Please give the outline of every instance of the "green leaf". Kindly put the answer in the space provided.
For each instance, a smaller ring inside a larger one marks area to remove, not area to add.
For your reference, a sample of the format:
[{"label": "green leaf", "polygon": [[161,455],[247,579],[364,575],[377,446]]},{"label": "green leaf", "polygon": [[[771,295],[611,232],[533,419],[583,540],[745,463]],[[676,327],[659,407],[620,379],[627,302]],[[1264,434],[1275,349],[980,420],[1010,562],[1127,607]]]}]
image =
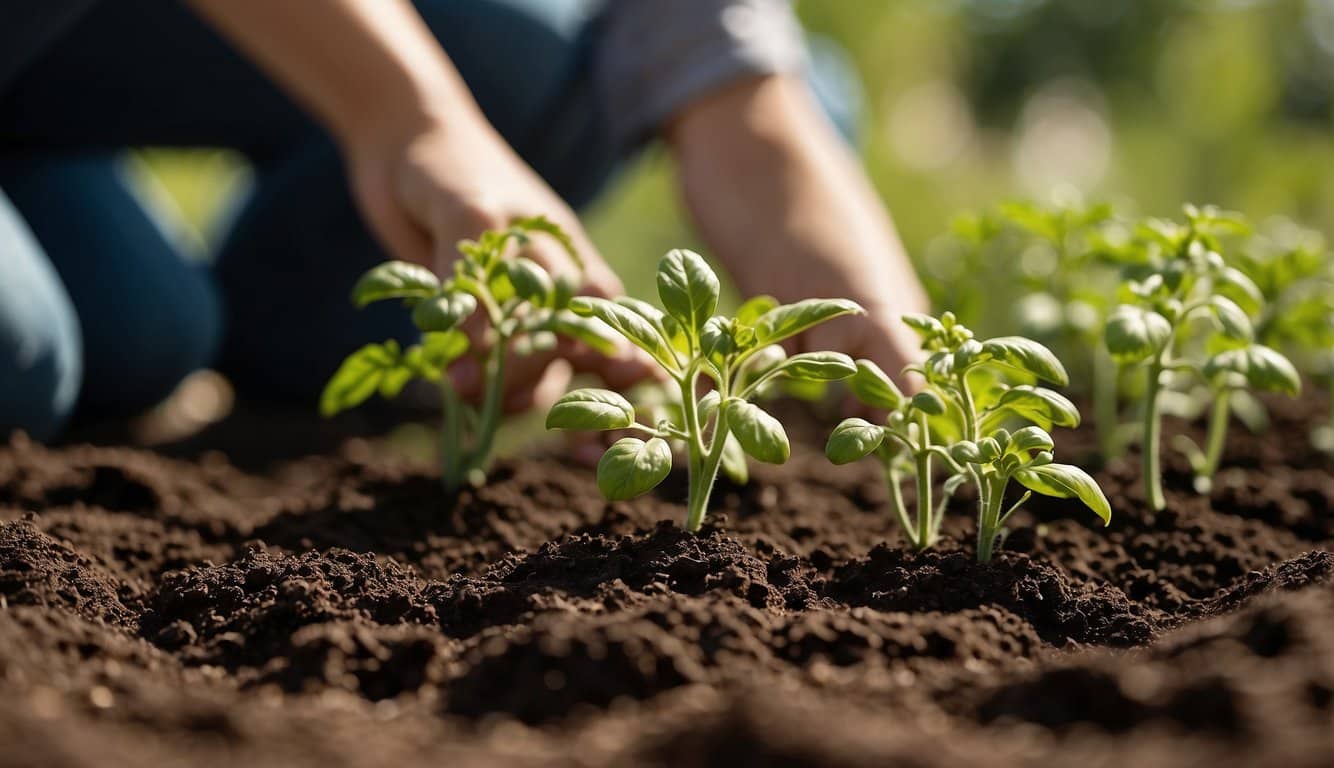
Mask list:
[{"label": "green leaf", "polygon": [[1010,438],[1009,450],[1014,452],[1027,451],[1050,451],[1054,446],[1054,442],[1050,434],[1040,427],[1034,426],[1028,426],[1015,431]]},{"label": "green leaf", "polygon": [[859,358],[856,362],[857,372],[847,382],[849,388],[857,399],[869,406],[893,411],[900,407],[904,399],[902,392],[888,375],[875,362]]},{"label": "green leaf", "polygon": [[1216,295],[1209,298],[1209,305],[1223,333],[1229,338],[1241,341],[1250,341],[1253,336],[1253,328],[1249,317],[1235,302],[1225,297]]},{"label": "green leaf", "polygon": [[909,313],[902,316],[901,320],[925,340],[937,335],[944,333],[944,326],[940,321],[929,315],[917,313]]},{"label": "green leaf", "polygon": [[1286,357],[1269,347],[1257,344],[1238,349],[1227,350],[1215,355],[1206,362],[1203,370],[1206,377],[1213,380],[1229,372],[1243,375],[1251,387],[1262,390],[1280,392],[1294,396],[1300,393],[1301,381],[1298,372]]},{"label": "green leaf", "polygon": [[720,393],[716,390],[711,390],[698,400],[696,407],[696,412],[701,426],[707,424],[709,420],[717,409],[721,400]]},{"label": "green leaf", "polygon": [[1063,386],[1069,381],[1067,372],[1057,357],[1045,346],[1035,341],[1023,337],[1012,336],[989,339],[982,343],[982,352],[990,355],[996,360],[1029,373],[1044,381]]},{"label": "green leaf", "polygon": [[628,340],[646,352],[668,371],[675,372],[679,371],[675,353],[659,330],[639,314],[615,302],[595,297],[576,297],[570,301],[570,310],[581,316],[598,318]]},{"label": "green leaf", "polygon": [[793,355],[777,366],[776,370],[792,378],[805,381],[816,381],[821,382],[845,379],[855,374],[858,370],[856,365],[850,357],[842,353],[834,352],[810,352]]},{"label": "green leaf", "polygon": [[1173,330],[1170,322],[1158,313],[1130,305],[1122,305],[1115,310],[1108,320],[1103,334],[1108,350],[1116,361],[1123,363],[1134,363],[1141,362],[1161,352],[1171,339]]},{"label": "green leaf", "polygon": [[388,373],[400,367],[401,349],[396,341],[390,340],[380,344],[367,344],[347,357],[325,386],[320,398],[320,412],[326,418],[361,404],[380,389]]},{"label": "green leaf", "polygon": [[585,430],[601,431],[627,428],[636,422],[634,407],[620,394],[606,389],[584,388],[574,390],[561,397],[551,408],[546,419],[546,429]]},{"label": "green leaf", "polygon": [[715,364],[721,367],[726,359],[737,351],[737,345],[734,337],[729,328],[730,322],[727,318],[720,316],[715,316],[707,319],[699,331],[700,347],[704,356]]},{"label": "green leaf", "polygon": [[837,465],[847,464],[860,459],[874,452],[886,438],[884,428],[859,418],[849,418],[840,423],[833,431],[828,439],[825,450],[826,455],[831,462]]},{"label": "green leaf", "polygon": [[777,299],[768,295],[761,295],[752,298],[743,303],[737,311],[735,318],[738,324],[747,327],[753,327],[761,316],[780,305]]},{"label": "green leaf", "polygon": [[523,299],[539,306],[546,306],[555,295],[555,284],[550,274],[542,266],[525,257],[517,257],[508,263],[508,276],[516,294]]},{"label": "green leaf", "polygon": [[1041,425],[1069,427],[1077,427],[1081,420],[1077,407],[1066,397],[1050,389],[1023,385],[1008,389],[1000,397],[994,406],[997,411],[1008,411]]},{"label": "green leaf", "polygon": [[466,334],[458,330],[453,330],[446,332],[430,332],[423,334],[421,344],[409,349],[407,357],[415,350],[420,350],[420,366],[417,373],[428,378],[438,379],[439,375],[431,376],[431,372],[438,374],[468,351],[470,343]]},{"label": "green leaf", "polygon": [[716,275],[699,254],[685,249],[676,249],[669,252],[659,263],[657,273],[657,282],[659,297],[665,309],[693,334],[699,333],[716,309],[720,291],[720,284]]},{"label": "green leaf", "polygon": [[736,484],[743,485],[749,481],[749,468],[747,459],[744,451],[733,434],[728,433],[722,454],[720,467],[723,474]]},{"label": "green leaf", "polygon": [[511,223],[511,232],[517,232],[526,235],[537,232],[543,233],[554,239],[562,248],[581,271],[585,268],[584,262],[575,245],[571,236],[555,222],[543,215],[515,219]]},{"label": "green leaf", "polygon": [[962,440],[950,446],[948,450],[951,456],[956,462],[963,463],[977,464],[984,463],[977,443],[969,440]]},{"label": "green leaf", "polygon": [[1024,486],[1037,493],[1058,498],[1077,498],[1093,511],[1106,524],[1110,524],[1111,510],[1109,502],[1094,479],[1081,469],[1072,465],[1052,463],[1039,466],[1033,466],[1018,470],[1013,476]]},{"label": "green leaf", "polygon": [[1216,275],[1216,279],[1220,285],[1232,287],[1246,298],[1253,309],[1263,306],[1265,301],[1263,293],[1253,280],[1235,267],[1227,266]]},{"label": "green leaf", "polygon": [[932,392],[928,391],[922,391],[915,394],[911,399],[912,407],[928,415],[935,416],[945,413],[946,409],[945,403],[939,396]]},{"label": "green leaf", "polygon": [[671,472],[672,456],[669,444],[660,438],[652,438],[646,442],[637,438],[627,437],[616,441],[602,456],[597,467],[597,484],[605,498],[612,501],[626,500],[642,495],[658,485]]},{"label": "green leaf", "polygon": [[746,453],[760,461],[773,464],[781,464],[787,461],[790,456],[790,445],[787,435],[778,420],[754,404],[732,397],[726,404],[726,415],[728,427]]},{"label": "green leaf", "polygon": [[779,306],[767,312],[756,321],[755,328],[756,341],[760,345],[773,344],[798,334],[814,326],[843,315],[854,314],[862,314],[864,311],[857,303],[844,299],[807,299],[796,303]]},{"label": "green leaf", "polygon": [[424,300],[415,307],[412,314],[413,323],[423,332],[444,332],[452,330],[475,311],[477,307],[477,301],[472,295],[461,291],[456,291]]},{"label": "green leaf", "polygon": [[580,317],[566,310],[556,310],[542,325],[546,329],[580,342],[603,355],[612,357],[617,351],[616,340],[605,324],[591,318]]},{"label": "green leaf", "polygon": [[354,286],[351,297],[354,304],[360,309],[372,302],[392,298],[425,299],[435,295],[442,288],[439,279],[428,269],[419,265],[401,261],[389,261],[375,267],[364,274]]}]

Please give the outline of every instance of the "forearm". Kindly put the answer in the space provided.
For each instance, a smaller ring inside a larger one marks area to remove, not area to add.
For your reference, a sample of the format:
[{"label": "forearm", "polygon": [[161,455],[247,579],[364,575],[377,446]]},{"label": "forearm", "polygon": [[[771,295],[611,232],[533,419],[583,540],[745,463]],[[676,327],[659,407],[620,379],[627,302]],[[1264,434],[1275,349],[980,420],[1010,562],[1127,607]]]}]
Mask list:
[{"label": "forearm", "polygon": [[[773,75],[746,81],[686,108],[668,127],[667,134],[677,156],[683,194],[701,234],[732,274],[744,294],[773,293],[786,301],[806,297],[828,286],[846,284],[851,297],[879,313],[925,312],[928,303],[889,217],[853,155],[798,78]],[[825,280],[813,270],[833,270],[839,279]]]},{"label": "forearm", "polygon": [[449,115],[468,117],[481,114],[473,99],[448,58],[407,0],[189,0],[190,4],[316,116],[344,146],[382,134],[403,134]]}]

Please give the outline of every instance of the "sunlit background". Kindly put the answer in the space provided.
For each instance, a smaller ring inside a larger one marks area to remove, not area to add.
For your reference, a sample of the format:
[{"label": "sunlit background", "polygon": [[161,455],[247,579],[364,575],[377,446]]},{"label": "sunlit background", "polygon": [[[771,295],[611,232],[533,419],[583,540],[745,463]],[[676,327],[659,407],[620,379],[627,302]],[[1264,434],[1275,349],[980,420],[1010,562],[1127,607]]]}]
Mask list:
[{"label": "sunlit background", "polygon": [[[1002,199],[1068,197],[1112,201],[1131,212],[1171,214],[1185,201],[1211,202],[1244,211],[1256,221],[1280,212],[1328,233],[1334,213],[1334,0],[806,0],[797,5],[809,33],[842,46],[862,78],[865,90],[859,149],[914,258],[928,267],[932,245],[958,211],[989,206]],[[697,242],[678,208],[666,156],[649,151],[588,214],[593,238],[638,295],[651,292],[651,266],[666,248]],[[146,152],[147,167],[183,215],[185,236],[205,243],[244,182],[245,170],[229,154]]]}]

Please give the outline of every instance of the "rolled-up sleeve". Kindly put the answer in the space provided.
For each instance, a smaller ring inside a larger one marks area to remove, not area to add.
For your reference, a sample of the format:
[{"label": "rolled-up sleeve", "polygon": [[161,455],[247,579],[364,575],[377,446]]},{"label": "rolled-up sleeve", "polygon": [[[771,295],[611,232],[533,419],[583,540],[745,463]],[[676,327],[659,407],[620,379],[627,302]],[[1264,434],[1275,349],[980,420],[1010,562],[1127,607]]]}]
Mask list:
[{"label": "rolled-up sleeve", "polygon": [[666,119],[698,96],[747,75],[802,71],[805,64],[805,50],[801,29],[788,0],[610,0],[604,9],[595,74],[614,139],[624,145],[636,144],[652,136]]}]

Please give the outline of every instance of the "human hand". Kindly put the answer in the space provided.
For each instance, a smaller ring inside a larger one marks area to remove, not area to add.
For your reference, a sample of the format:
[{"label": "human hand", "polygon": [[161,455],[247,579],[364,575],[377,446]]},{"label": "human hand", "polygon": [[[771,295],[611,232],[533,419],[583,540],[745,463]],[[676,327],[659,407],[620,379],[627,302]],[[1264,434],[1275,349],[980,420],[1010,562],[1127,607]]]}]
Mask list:
[{"label": "human hand", "polygon": [[[622,294],[622,284],[593,246],[572,210],[526,165],[480,115],[455,115],[448,125],[432,118],[402,128],[397,134],[354,142],[347,153],[354,196],[374,232],[396,257],[430,267],[443,277],[451,273],[458,256],[455,245],[460,239],[475,237],[484,230],[503,228],[516,218],[541,214],[557,223],[569,234],[584,264],[582,273],[563,248],[548,238],[535,238],[525,247],[525,254],[554,274],[578,278],[582,294],[610,297]],[[565,391],[573,372],[597,373],[610,387],[623,388],[651,374],[653,367],[637,350],[623,343],[615,356],[606,357],[562,336],[554,351],[512,357],[507,363],[505,405],[510,412],[548,404]],[[461,396],[474,399],[481,393],[481,367],[471,355],[460,360],[450,371]],[[475,345],[485,346],[480,324],[469,328]]]}]

